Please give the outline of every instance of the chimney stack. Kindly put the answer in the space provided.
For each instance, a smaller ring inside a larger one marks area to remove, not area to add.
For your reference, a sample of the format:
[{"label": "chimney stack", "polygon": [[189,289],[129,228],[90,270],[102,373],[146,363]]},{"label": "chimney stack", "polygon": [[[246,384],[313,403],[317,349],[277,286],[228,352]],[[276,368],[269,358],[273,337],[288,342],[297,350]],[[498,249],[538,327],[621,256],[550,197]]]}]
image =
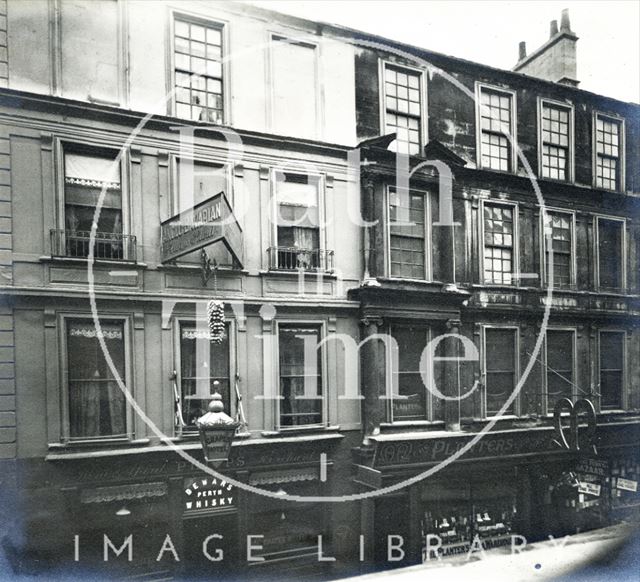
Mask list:
[{"label": "chimney stack", "polygon": [[573,86],[577,86],[579,82],[577,78],[577,69],[576,46],[578,38],[571,28],[568,8],[561,12],[560,29],[557,20],[550,20],[550,37],[547,42],[527,56],[524,42],[519,43],[519,61],[512,70],[550,81]]},{"label": "chimney stack", "polygon": [[519,61],[523,60],[526,56],[526,42],[522,40],[519,44]]}]

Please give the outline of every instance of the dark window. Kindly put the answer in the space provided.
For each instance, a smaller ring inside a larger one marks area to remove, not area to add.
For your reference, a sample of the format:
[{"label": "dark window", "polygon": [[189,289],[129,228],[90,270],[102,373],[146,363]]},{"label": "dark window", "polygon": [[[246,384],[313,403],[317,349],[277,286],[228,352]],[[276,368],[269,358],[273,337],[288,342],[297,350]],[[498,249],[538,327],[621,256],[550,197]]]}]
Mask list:
[{"label": "dark window", "polygon": [[[517,377],[516,372],[516,330],[508,329],[485,329],[485,337],[486,391],[486,410],[488,417],[496,414],[512,394],[516,386]],[[512,414],[515,408],[513,404],[506,410],[504,414]]]},{"label": "dark window", "polygon": [[481,88],[480,108],[481,130],[481,167],[497,170],[509,171],[511,167],[511,145],[509,139],[512,135],[512,100],[510,95],[502,92]]},{"label": "dark window", "polygon": [[546,379],[548,410],[552,410],[557,400],[563,397],[572,399],[574,379],[574,332],[567,330],[548,330],[546,336]]},{"label": "dark window", "polygon": [[421,193],[398,191],[390,188],[389,195],[390,244],[390,256],[391,276],[418,279],[426,279],[425,256],[425,237],[426,233],[425,210],[425,195]]},{"label": "dark window", "polygon": [[230,373],[229,328],[227,324],[223,342],[218,344],[209,341],[209,332],[207,328],[200,329],[193,323],[183,323],[180,327],[180,350],[182,401],[182,410],[183,420],[188,427],[195,429],[195,421],[207,412],[211,396],[216,390],[221,395],[226,414],[230,414]]},{"label": "dark window", "polygon": [[597,116],[596,121],[596,186],[611,190],[619,190],[621,185],[620,183],[621,171],[621,150],[620,135],[621,125],[619,121],[614,120]]},{"label": "dark window", "polygon": [[598,224],[598,258],[599,288],[607,290],[621,290],[623,283],[623,250],[622,246],[623,234],[623,223],[622,221],[599,218],[597,222]]},{"label": "dark window", "polygon": [[[321,339],[321,326],[304,324],[280,324],[279,329],[279,363],[280,385],[280,426],[285,427],[308,425],[316,425],[322,423],[322,404],[323,398],[321,349],[314,350],[314,361],[305,362],[305,341],[311,342],[315,349]],[[309,389],[305,392],[305,380]]]},{"label": "dark window", "polygon": [[103,190],[104,195],[98,219],[95,240],[94,254],[95,258],[116,259],[124,259],[123,244],[122,192],[121,188],[120,167],[116,161],[116,155],[78,153],[67,151],[64,155],[65,244],[65,255],[75,257],[87,257],[89,253],[90,234],[97,205]]},{"label": "dark window", "polygon": [[511,285],[514,266],[514,225],[513,208],[508,206],[497,206],[484,204],[484,282],[489,283]]},{"label": "dark window", "polygon": [[422,141],[421,134],[421,108],[420,73],[394,67],[385,66],[385,89],[384,93],[385,113],[385,134],[397,133],[396,152],[414,155],[419,155]]},{"label": "dark window", "polygon": [[[106,360],[98,339],[98,334],[92,320],[68,320],[66,328],[67,338],[67,359],[69,402],[69,433],[71,438],[119,437],[126,436],[126,419],[125,398]],[[125,358],[124,325],[121,321],[101,321],[101,334],[119,377],[125,382]]]},{"label": "dark window", "polygon": [[623,405],[624,354],[624,346],[625,344],[623,332],[600,332],[600,404],[602,409],[611,408],[621,409]]},{"label": "dark window", "polygon": [[542,173],[543,177],[561,180],[569,179],[570,141],[570,110],[545,103],[542,108]]},{"label": "dark window", "polygon": [[222,37],[222,29],[218,26],[208,26],[176,18],[174,31],[175,99],[177,117],[220,124],[224,122],[223,107]]},{"label": "dark window", "polygon": [[394,399],[392,405],[393,421],[412,420],[425,420],[427,416],[426,400],[427,390],[420,374],[420,360],[428,339],[428,328],[415,326],[393,326],[390,333],[397,343],[398,353],[398,371],[392,369],[393,382],[397,381],[397,394],[406,398]]},{"label": "dark window", "polygon": [[573,250],[572,231],[572,215],[554,212],[548,214],[548,219],[547,228],[545,234],[545,247],[547,251],[547,267],[548,279],[550,279],[550,247],[553,251],[553,286],[557,288],[565,288],[570,286],[572,282],[572,254]]},{"label": "dark window", "polygon": [[285,173],[278,173],[276,185],[277,209],[277,257],[274,266],[280,269],[295,269],[312,270],[322,267],[320,248],[319,185],[319,177],[299,174]]}]

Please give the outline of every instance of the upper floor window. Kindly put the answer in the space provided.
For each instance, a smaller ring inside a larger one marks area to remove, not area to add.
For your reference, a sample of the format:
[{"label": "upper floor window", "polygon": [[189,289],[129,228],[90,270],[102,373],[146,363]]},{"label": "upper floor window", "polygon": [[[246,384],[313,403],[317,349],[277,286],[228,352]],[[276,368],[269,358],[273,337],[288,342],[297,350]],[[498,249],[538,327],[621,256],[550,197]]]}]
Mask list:
[{"label": "upper floor window", "polygon": [[619,409],[623,407],[624,368],[625,333],[616,331],[600,331],[599,336],[599,378],[600,408],[605,409]]},{"label": "upper floor window", "polygon": [[276,214],[274,224],[276,245],[270,249],[270,269],[300,270],[332,270],[332,253],[322,249],[321,225],[321,176],[275,171],[275,210]]},{"label": "upper floor window", "polygon": [[575,380],[574,376],[575,348],[575,331],[571,330],[548,329],[546,333],[546,351],[545,356],[546,372],[545,376],[546,388],[547,411],[551,412],[559,398],[573,398]]},{"label": "upper floor window", "polygon": [[[572,285],[573,281],[573,215],[569,213],[557,212],[548,212],[547,217],[547,222],[545,226],[545,240],[547,283],[553,283],[554,288],[566,288]],[[551,250],[553,254],[553,281],[550,280]]]},{"label": "upper floor window", "polygon": [[[324,395],[322,358],[320,349],[315,349],[322,338],[322,326],[318,324],[282,324],[278,325],[279,367],[280,393],[279,408],[279,423],[282,428],[312,425],[319,425],[323,423]],[[308,341],[313,348],[312,352],[315,356],[312,362],[305,359],[305,346]]]},{"label": "upper floor window", "polygon": [[483,251],[484,271],[484,283],[511,285],[513,280],[513,274],[515,270],[515,236],[514,207],[509,205],[483,204],[483,221],[484,243]]},{"label": "upper floor window", "polygon": [[64,170],[63,212],[64,230],[52,230],[52,254],[57,256],[78,257],[89,257],[91,233],[95,212],[103,192],[94,240],[93,256],[98,259],[121,260],[135,260],[135,237],[122,234],[125,227],[122,180],[120,164],[116,160],[116,154],[70,147],[65,149],[63,162]]},{"label": "upper floor window", "polygon": [[422,82],[421,73],[416,71],[385,64],[384,69],[384,134],[397,133],[395,147],[397,152],[412,155],[419,155],[424,142],[422,113],[423,107],[421,86]]},{"label": "upper floor window", "polygon": [[572,130],[572,112],[570,108],[543,101],[541,109],[541,170],[542,177],[560,180],[571,180],[571,164],[572,154],[571,150]]},{"label": "upper floor window", "polygon": [[[68,410],[69,436],[73,439],[85,439],[101,437],[126,437],[126,411],[125,398],[112,371],[107,363],[98,338],[98,332],[92,319],[68,319],[66,323],[66,368],[68,383]],[[125,327],[123,321],[111,320],[102,320],[101,325],[101,334],[114,366],[122,381],[126,382],[125,369]]]},{"label": "upper floor window", "polygon": [[390,275],[394,277],[418,279],[423,280],[427,278],[427,258],[426,247],[427,213],[426,194],[422,192],[398,190],[390,188],[388,193],[389,203],[389,253]]},{"label": "upper floor window", "polygon": [[[517,344],[518,330],[511,328],[485,328],[485,348],[484,352],[485,386],[485,410],[487,416],[495,416],[504,405],[515,389],[518,377]],[[513,414],[515,409],[515,399],[505,412],[505,414]]]},{"label": "upper floor window", "polygon": [[219,343],[214,343],[209,340],[209,328],[199,329],[194,322],[180,324],[180,376],[182,400],[182,419],[187,428],[195,429],[195,421],[207,412],[211,397],[216,391],[221,395],[225,411],[230,413],[230,354],[229,327],[227,323],[223,341]]},{"label": "upper floor window", "polygon": [[480,85],[479,92],[479,107],[480,133],[479,146],[481,167],[495,170],[510,171],[515,167],[514,152],[515,137],[514,100],[512,93],[486,87]]},{"label": "upper floor window", "polygon": [[196,22],[176,17],[174,24],[174,35],[175,113],[177,117],[220,124],[224,123],[222,54],[223,50],[222,27],[218,25]]},{"label": "upper floor window", "polygon": [[610,219],[601,217],[597,217],[597,261],[598,289],[617,291],[622,289],[624,285],[624,248],[623,244],[624,236],[624,221],[617,219]]},{"label": "upper floor window", "polygon": [[596,114],[595,119],[595,178],[596,186],[602,188],[610,190],[622,190],[623,162],[623,124],[620,120]]},{"label": "upper floor window", "polygon": [[186,159],[176,158],[177,200],[177,212],[188,211],[198,204],[208,199],[222,191],[226,195],[228,200],[232,200],[229,191],[228,167],[224,165]]}]

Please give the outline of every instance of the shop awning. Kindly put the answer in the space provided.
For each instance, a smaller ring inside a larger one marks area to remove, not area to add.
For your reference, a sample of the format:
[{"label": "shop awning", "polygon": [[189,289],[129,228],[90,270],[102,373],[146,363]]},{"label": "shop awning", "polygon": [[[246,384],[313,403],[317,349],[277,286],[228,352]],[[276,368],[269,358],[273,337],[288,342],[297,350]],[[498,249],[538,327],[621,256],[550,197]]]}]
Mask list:
[{"label": "shop awning", "polygon": [[297,469],[295,470],[288,470],[261,472],[252,476],[250,479],[250,484],[255,486],[258,485],[264,485],[286,483],[319,480],[319,469]]},{"label": "shop awning", "polygon": [[83,490],[80,495],[81,503],[89,504],[92,503],[106,503],[116,501],[120,501],[149,498],[154,497],[160,497],[167,495],[168,489],[167,484],[163,482],[154,482],[152,483],[132,484],[113,486],[101,487]]}]

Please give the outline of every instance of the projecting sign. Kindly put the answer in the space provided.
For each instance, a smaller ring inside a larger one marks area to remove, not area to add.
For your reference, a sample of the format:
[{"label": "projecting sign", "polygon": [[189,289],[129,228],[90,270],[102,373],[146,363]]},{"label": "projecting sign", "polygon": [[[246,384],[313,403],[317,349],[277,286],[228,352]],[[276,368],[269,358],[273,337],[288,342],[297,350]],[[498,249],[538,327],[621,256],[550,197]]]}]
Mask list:
[{"label": "projecting sign", "polygon": [[220,192],[198,204],[190,210],[181,213],[161,223],[161,248],[162,262],[171,261],[215,243],[221,241],[241,267],[243,263],[242,240],[242,230],[235,217],[224,192]]},{"label": "projecting sign", "polygon": [[207,478],[187,478],[184,482],[184,507],[185,511],[193,511],[232,508],[235,504],[235,491],[233,486],[222,479],[205,477]]},{"label": "projecting sign", "polygon": [[617,482],[616,485],[617,489],[629,491],[633,492],[637,492],[637,488],[638,484],[637,481],[621,478],[617,478]]},{"label": "projecting sign", "polygon": [[585,482],[580,482],[578,489],[579,493],[588,494],[598,496],[600,496],[601,490],[601,486],[597,484],[593,483]]}]

